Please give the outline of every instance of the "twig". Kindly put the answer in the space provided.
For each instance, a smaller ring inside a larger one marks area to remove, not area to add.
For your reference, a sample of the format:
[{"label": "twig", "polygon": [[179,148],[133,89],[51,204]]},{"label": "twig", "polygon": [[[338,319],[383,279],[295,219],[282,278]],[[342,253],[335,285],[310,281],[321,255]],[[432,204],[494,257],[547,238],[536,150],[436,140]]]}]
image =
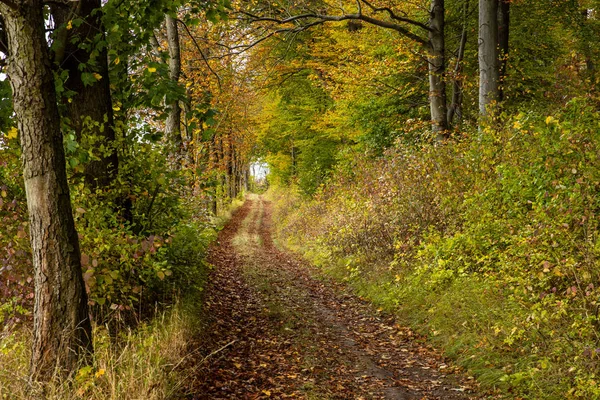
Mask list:
[{"label": "twig", "polygon": [[199,45],[196,39],[192,34],[187,25],[184,21],[183,21],[179,19],[177,21],[184,27],[188,35],[193,42],[195,46],[199,52],[203,60],[210,71],[217,79],[217,83],[220,91],[221,89],[222,91],[221,84],[221,79],[219,75],[217,73],[211,66]]},{"label": "twig", "polygon": [[199,365],[203,363],[209,359],[211,357],[219,353],[224,350],[228,347],[234,344],[238,340],[233,340],[220,348],[212,352],[203,358],[198,364]]}]

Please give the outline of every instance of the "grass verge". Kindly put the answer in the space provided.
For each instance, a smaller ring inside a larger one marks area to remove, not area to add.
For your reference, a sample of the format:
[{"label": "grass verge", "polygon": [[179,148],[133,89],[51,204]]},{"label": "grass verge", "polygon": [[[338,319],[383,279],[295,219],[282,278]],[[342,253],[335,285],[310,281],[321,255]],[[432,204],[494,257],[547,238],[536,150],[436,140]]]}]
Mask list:
[{"label": "grass verge", "polygon": [[168,399],[176,395],[186,377],[178,368],[188,355],[187,345],[189,338],[197,328],[198,322],[195,317],[198,304],[188,300],[177,303],[169,310],[162,312],[152,321],[138,325],[135,329],[128,329],[120,332],[116,337],[112,337],[102,326],[94,326],[94,352],[92,365],[82,366],[71,379],[61,382],[58,378],[44,386],[29,384],[27,379],[32,335],[30,331],[22,329],[0,339],[0,392],[0,399],[34,399],[38,398],[62,400],[75,399]]},{"label": "grass verge", "polygon": [[[193,371],[181,367],[190,355],[189,339],[201,329],[201,322],[198,317],[202,306],[200,294],[206,279],[207,273],[190,274],[194,282],[189,282],[188,290],[181,293],[171,305],[163,305],[163,310],[157,312],[152,320],[138,323],[135,327],[122,328],[117,334],[111,333],[102,325],[94,325],[94,355],[90,365],[82,366],[67,380],[62,380],[57,377],[51,382],[43,385],[30,383],[28,378],[32,336],[31,330],[26,326],[0,332],[0,399],[21,400],[39,399],[52,400],[88,399],[92,400],[165,399],[180,398],[182,389]],[[243,199],[235,199],[231,206],[215,219],[214,225],[218,230],[227,222],[235,210],[243,204]],[[217,236],[213,234],[201,234],[199,241],[212,240]],[[197,253],[203,249],[186,249],[193,253]],[[194,254],[193,259],[197,262],[204,263]],[[206,266],[202,265],[193,269],[203,270]],[[204,248],[208,243],[201,243]]]}]

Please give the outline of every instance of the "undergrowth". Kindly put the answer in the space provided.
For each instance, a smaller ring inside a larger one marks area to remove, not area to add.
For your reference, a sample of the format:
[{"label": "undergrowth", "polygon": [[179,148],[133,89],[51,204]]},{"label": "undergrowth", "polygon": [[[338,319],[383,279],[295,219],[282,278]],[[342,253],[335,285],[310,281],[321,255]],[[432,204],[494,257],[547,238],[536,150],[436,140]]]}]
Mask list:
[{"label": "undergrowth", "polygon": [[[32,335],[27,321],[31,311],[18,303],[1,302],[0,317],[10,322],[20,318],[26,320],[5,324],[0,334],[0,399],[42,399],[53,400],[86,399],[111,400],[180,398],[185,383],[194,372],[185,362],[190,355],[189,341],[200,329],[201,294],[208,274],[208,266],[205,261],[206,251],[210,243],[216,239],[217,232],[243,202],[241,198],[234,200],[228,209],[208,223],[198,219],[193,222],[181,223],[171,228],[169,236],[162,239],[145,239],[144,255],[134,256],[133,260],[142,256],[151,265],[159,265],[160,269],[152,269],[145,279],[143,289],[151,293],[143,295],[145,304],[139,304],[139,311],[115,305],[93,319],[94,351],[90,365],[83,365],[67,380],[57,375],[51,382],[43,385],[31,383],[28,378]],[[133,237],[128,240],[120,240],[114,236],[105,237],[99,249],[109,250],[108,245],[121,246],[126,250],[138,245]],[[123,312],[135,317],[123,319]],[[152,312],[141,309],[155,307]]]},{"label": "undergrowth", "polygon": [[29,331],[21,330],[19,335],[9,335],[0,339],[0,363],[3,367],[0,371],[0,399],[54,399],[58,400],[83,399],[167,399],[177,393],[186,378],[178,368],[185,359],[188,352],[189,337],[195,332],[197,322],[191,309],[197,307],[188,302],[177,304],[173,309],[159,313],[154,320],[122,331],[115,337],[102,326],[96,325],[94,329],[94,352],[92,365],[80,367],[72,378],[66,381],[58,379],[44,386],[32,385],[27,380],[29,363],[31,335]]},{"label": "undergrowth", "polygon": [[485,387],[511,397],[535,399],[600,398],[598,379],[600,355],[600,295],[599,284],[600,228],[598,220],[600,181],[600,114],[584,100],[573,99],[562,112],[549,116],[533,112],[514,115],[478,131],[472,131],[444,145],[410,145],[399,143],[378,160],[359,153],[341,160],[330,181],[310,199],[291,189],[272,188],[268,195],[275,202],[279,241],[303,254],[330,275],[348,282],[360,294],[399,315],[477,377]]}]

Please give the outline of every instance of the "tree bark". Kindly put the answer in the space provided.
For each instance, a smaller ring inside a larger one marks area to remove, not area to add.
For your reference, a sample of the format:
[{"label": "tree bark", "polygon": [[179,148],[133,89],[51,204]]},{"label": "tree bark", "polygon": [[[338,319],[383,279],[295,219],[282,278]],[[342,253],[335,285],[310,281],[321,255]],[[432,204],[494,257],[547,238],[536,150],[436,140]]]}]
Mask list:
[{"label": "tree bark", "polygon": [[[166,19],[167,38],[169,49],[169,77],[176,85],[179,81],[181,72],[180,42],[177,24],[177,19],[167,14]],[[182,145],[181,126],[181,108],[179,104],[179,100],[173,100],[168,106],[168,116],[166,122],[166,134],[172,141],[177,151],[180,151]]]},{"label": "tree bark", "polygon": [[479,85],[479,108],[481,116],[487,116],[489,111],[489,106],[499,100],[499,77],[498,54],[498,24],[497,20],[498,10],[498,0],[479,0],[479,53],[478,57],[479,63],[480,80]]},{"label": "tree bark", "polygon": [[[81,0],[71,6],[53,4],[52,15],[58,28],[55,39],[62,42],[55,54],[55,61],[70,74],[64,86],[75,93],[70,102],[65,102],[66,115],[80,142],[84,137],[93,139],[92,145],[96,158],[85,165],[85,182],[92,187],[104,187],[110,185],[116,176],[118,168],[118,157],[115,142],[114,116],[109,77],[107,46],[95,47],[79,46],[83,43],[93,43],[99,33],[104,41],[104,30],[101,14],[101,0]],[[85,85],[82,79],[83,72],[97,74],[101,78],[91,85]],[[77,17],[82,18],[84,22],[67,30],[67,23]],[[80,71],[80,64],[87,64],[86,70]],[[94,140],[101,140],[97,144]]]},{"label": "tree bark", "polygon": [[430,30],[429,35],[428,63],[429,67],[429,92],[430,108],[432,124],[432,131],[436,134],[436,138],[440,141],[448,137],[447,102],[445,76],[446,63],[445,58],[445,40],[444,36],[445,12],[444,0],[432,0],[431,5],[429,23]]},{"label": "tree bark", "polygon": [[509,49],[510,14],[510,0],[499,0],[498,13],[498,38],[499,60],[499,83],[498,100],[501,102],[504,98],[504,88],[507,68]]},{"label": "tree bark", "polygon": [[14,110],[17,118],[22,150],[23,171],[28,208],[35,280],[34,334],[31,364],[32,379],[47,380],[58,370],[63,376],[73,371],[81,355],[92,352],[91,329],[87,305],[87,298],[82,277],[78,237],[75,229],[66,172],[65,157],[54,83],[45,36],[42,0],[19,0],[13,9],[0,3],[0,11],[4,17],[8,35],[9,50],[8,73],[13,91]]},{"label": "tree bark", "polygon": [[463,88],[463,83],[461,74],[462,72],[462,63],[464,56],[467,40],[467,22],[469,7],[469,1],[466,0],[464,7],[464,18],[459,47],[456,56],[456,61],[454,71],[453,86],[452,99],[451,104],[448,110],[448,116],[447,120],[449,125],[452,125],[455,117],[462,118]]}]

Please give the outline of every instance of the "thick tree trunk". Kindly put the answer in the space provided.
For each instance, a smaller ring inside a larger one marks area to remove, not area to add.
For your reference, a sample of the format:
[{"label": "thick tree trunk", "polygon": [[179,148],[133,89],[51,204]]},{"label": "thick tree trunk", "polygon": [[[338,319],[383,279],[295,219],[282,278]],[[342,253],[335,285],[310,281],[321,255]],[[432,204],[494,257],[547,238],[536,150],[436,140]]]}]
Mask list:
[{"label": "thick tree trunk", "polygon": [[[166,14],[166,20],[167,38],[169,49],[169,77],[174,83],[178,83],[180,78],[181,70],[180,42],[176,18]],[[167,137],[171,139],[177,151],[181,149],[182,144],[181,127],[181,108],[178,99],[168,104],[168,115],[166,123],[166,131]]]},{"label": "thick tree trunk", "polygon": [[91,329],[87,305],[87,298],[82,277],[79,244],[74,224],[67,180],[62,136],[53,76],[51,69],[44,29],[43,5],[41,0],[19,0],[14,10],[0,4],[0,11],[4,17],[8,33],[9,51],[9,75],[13,91],[15,113],[17,117],[22,150],[23,170],[30,224],[30,234],[35,275],[34,337],[31,364],[31,376],[37,380],[48,380],[57,369],[63,374],[72,372],[82,354],[92,352]]},{"label": "thick tree trunk", "polygon": [[431,3],[429,26],[431,30],[429,33],[429,39],[430,45],[428,57],[429,73],[429,94],[432,129],[438,140],[444,140],[448,135],[447,104],[445,74],[446,63],[445,58],[444,18],[445,11],[444,4],[444,0],[432,0]]},{"label": "thick tree trunk", "polygon": [[510,0],[499,0],[498,15],[498,38],[499,60],[499,85],[498,100],[503,102],[504,96],[504,88],[507,68],[509,49],[510,12]]},{"label": "thick tree trunk", "polygon": [[498,53],[498,26],[497,22],[498,8],[498,0],[479,0],[479,53],[478,57],[479,63],[480,80],[479,85],[479,108],[481,116],[486,116],[489,110],[489,106],[499,100],[499,76]]},{"label": "thick tree trunk", "polygon": [[[56,34],[56,39],[63,42],[55,54],[55,61],[70,74],[64,86],[75,93],[70,102],[65,102],[66,115],[79,140],[92,137],[100,143],[93,142],[92,149],[97,159],[91,161],[85,165],[85,179],[87,184],[93,187],[109,185],[115,178],[118,168],[118,159],[115,138],[113,107],[110,89],[107,48],[81,45],[94,43],[98,34],[105,35],[101,17],[101,0],[81,0],[72,6],[57,4],[53,5],[52,15],[57,26],[62,26]],[[82,79],[82,73],[97,73],[99,78],[94,84],[85,85]],[[85,21],[80,25],[67,29],[67,23],[78,17]],[[84,71],[80,71],[80,64],[88,64]]]}]

